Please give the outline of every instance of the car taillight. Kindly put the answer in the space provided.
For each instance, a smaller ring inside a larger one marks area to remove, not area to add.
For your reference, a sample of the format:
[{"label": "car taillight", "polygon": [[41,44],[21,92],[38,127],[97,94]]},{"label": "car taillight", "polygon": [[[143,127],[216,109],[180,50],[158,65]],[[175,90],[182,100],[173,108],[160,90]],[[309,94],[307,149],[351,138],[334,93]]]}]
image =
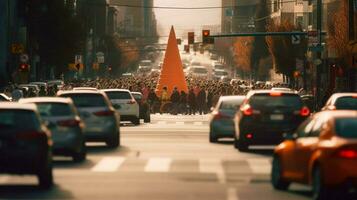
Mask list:
[{"label": "car taillight", "polygon": [[249,133],[247,134],[246,135],[247,140],[248,139],[252,139],[253,138],[253,134]]},{"label": "car taillight", "polygon": [[93,113],[97,116],[110,116],[114,115],[114,111],[110,110],[106,110],[108,111],[100,111]]},{"label": "car taillight", "polygon": [[70,119],[72,120],[65,120],[57,122],[58,125],[61,126],[72,127],[79,126],[80,122],[81,121],[74,119]]},{"label": "car taillight", "polygon": [[278,96],[282,96],[282,93],[281,92],[273,91],[271,93],[270,91],[270,96],[276,96],[274,97]]},{"label": "car taillight", "polygon": [[300,115],[304,117],[306,117],[310,115],[310,111],[308,107],[302,107],[300,111]]},{"label": "car taillight", "polygon": [[356,150],[348,149],[345,149],[338,151],[338,156],[342,158],[346,158],[351,159],[357,158],[357,152]]},{"label": "car taillight", "polygon": [[43,132],[35,131],[25,131],[27,132],[23,132],[16,134],[16,139],[23,140],[30,140],[40,138],[45,136],[47,135]]},{"label": "car taillight", "polygon": [[215,112],[214,114],[213,112],[214,118],[215,120],[222,119],[230,119],[231,117],[220,112]]},{"label": "car taillight", "polygon": [[137,102],[135,100],[131,100],[126,103],[128,104],[135,104]]},{"label": "car taillight", "polygon": [[252,107],[249,105],[248,104],[244,105],[241,109],[241,111],[242,111],[244,115],[249,116],[253,115],[254,111]]},{"label": "car taillight", "polygon": [[353,95],[352,98],[357,98],[357,95]]}]

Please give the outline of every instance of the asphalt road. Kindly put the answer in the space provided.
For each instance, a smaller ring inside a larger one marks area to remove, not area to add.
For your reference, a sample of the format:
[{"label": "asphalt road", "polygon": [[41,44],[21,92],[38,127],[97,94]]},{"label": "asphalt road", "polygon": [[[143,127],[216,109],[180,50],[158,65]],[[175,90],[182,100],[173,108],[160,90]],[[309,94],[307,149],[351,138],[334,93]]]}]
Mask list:
[{"label": "asphalt road", "polygon": [[100,143],[88,143],[88,160],[82,163],[75,163],[64,157],[55,157],[54,170],[56,186],[49,191],[38,189],[37,180],[34,176],[14,176],[0,175],[0,199],[74,199],[89,200],[94,199],[107,200],[111,199],[116,200],[120,199],[127,200],[201,200],[255,200],[259,199],[270,200],[299,200],[310,199],[310,188],[298,185],[293,185],[288,192],[281,192],[273,190],[270,184],[271,150],[263,149],[255,149],[247,153],[240,153],[233,148],[232,140],[226,140],[216,144],[209,144],[208,139],[208,125],[207,116],[186,116],[152,115],[152,124],[143,124],[139,126],[133,126],[125,123],[121,128],[122,147],[115,149],[109,149]]}]

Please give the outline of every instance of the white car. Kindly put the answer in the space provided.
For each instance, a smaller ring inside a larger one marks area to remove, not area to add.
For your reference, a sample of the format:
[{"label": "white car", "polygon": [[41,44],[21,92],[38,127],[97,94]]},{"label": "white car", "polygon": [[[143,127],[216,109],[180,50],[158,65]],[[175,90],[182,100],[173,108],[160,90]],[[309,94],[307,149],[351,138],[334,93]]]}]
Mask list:
[{"label": "white car", "polygon": [[121,121],[131,121],[133,124],[138,125],[140,124],[139,107],[139,105],[129,90],[123,89],[104,89],[106,90],[101,90],[106,93],[112,103],[114,108],[120,113],[121,117]]},{"label": "white car", "polygon": [[89,87],[75,87],[71,90],[75,91],[84,90],[94,91],[98,91],[98,89],[97,88]]},{"label": "white car", "polygon": [[57,85],[57,87],[59,90],[63,88],[64,84],[64,81],[60,80],[51,80],[47,82],[47,84],[48,86]]},{"label": "white car", "polygon": [[56,96],[71,98],[79,113],[81,118],[85,122],[84,134],[87,141],[101,142],[105,142],[109,147],[114,148],[118,147],[120,144],[120,117],[118,112],[114,109],[107,96],[104,92],[98,91],[84,90],[73,91],[59,91]]},{"label": "white car", "polygon": [[215,69],[217,70],[214,70],[214,74],[213,77],[218,80],[219,80],[223,77],[228,77],[229,75],[227,71],[219,69]]},{"label": "white car", "polygon": [[0,102],[3,101],[8,102],[13,100],[5,94],[4,93],[0,93]]},{"label": "white car", "polygon": [[208,71],[206,67],[202,66],[191,66],[191,67],[187,69],[187,75],[190,75],[196,77],[208,77]]},{"label": "white car", "polygon": [[212,63],[212,68],[215,70],[224,70],[225,68],[223,64],[219,62],[216,62],[216,61]]}]

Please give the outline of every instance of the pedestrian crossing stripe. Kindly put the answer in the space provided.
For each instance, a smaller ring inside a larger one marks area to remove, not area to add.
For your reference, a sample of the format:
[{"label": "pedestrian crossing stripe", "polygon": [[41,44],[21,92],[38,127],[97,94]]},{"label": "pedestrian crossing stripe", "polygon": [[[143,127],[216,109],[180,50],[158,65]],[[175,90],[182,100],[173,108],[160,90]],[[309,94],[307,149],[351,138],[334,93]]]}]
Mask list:
[{"label": "pedestrian crossing stripe", "polygon": [[[162,173],[174,171],[175,172],[209,173],[216,173],[221,181],[225,179],[225,174],[238,174],[242,173],[251,174],[267,175],[270,174],[271,166],[271,160],[268,158],[257,158],[251,159],[251,158],[240,160],[231,160],[209,159],[200,159],[196,162],[192,162],[195,160],[184,160],[180,159],[176,160],[168,157],[155,157],[147,159],[143,159],[131,158],[116,156],[102,157],[90,170],[94,172],[105,172],[130,171],[134,171],[131,169],[134,165],[130,164],[130,168],[125,164],[132,162],[139,161],[141,162],[136,162],[140,166],[135,166],[135,171],[152,172],[162,172]],[[189,164],[195,163],[198,167],[192,167],[189,171],[185,169],[180,170],[180,165],[182,168],[184,162],[191,163]],[[1,176],[0,179],[1,182]]]}]

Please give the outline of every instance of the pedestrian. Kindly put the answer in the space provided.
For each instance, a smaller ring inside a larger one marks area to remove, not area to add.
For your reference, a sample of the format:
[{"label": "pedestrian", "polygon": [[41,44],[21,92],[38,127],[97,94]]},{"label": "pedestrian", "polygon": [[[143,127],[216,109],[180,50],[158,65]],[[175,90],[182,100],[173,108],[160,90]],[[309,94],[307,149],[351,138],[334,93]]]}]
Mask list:
[{"label": "pedestrian", "polygon": [[181,91],[180,98],[180,108],[179,112],[182,114],[185,114],[186,116],[187,112],[187,95],[185,91]]},{"label": "pedestrian", "polygon": [[15,86],[15,87],[13,91],[12,92],[12,101],[17,101],[25,96],[22,95],[24,95],[22,90],[16,85]]},{"label": "pedestrian", "polygon": [[160,113],[161,115],[165,110],[166,112],[166,105],[170,100],[169,94],[168,93],[167,88],[168,87],[164,86],[162,92],[160,100],[161,100]]},{"label": "pedestrian", "polygon": [[199,92],[197,98],[197,105],[199,114],[201,115],[205,112],[206,104],[206,93],[204,88],[202,88]]},{"label": "pedestrian", "polygon": [[196,111],[196,97],[194,93],[194,90],[191,88],[189,92],[188,97],[189,112],[190,116],[191,114],[195,115]]},{"label": "pedestrian", "polygon": [[174,89],[171,95],[170,99],[172,104],[172,108],[173,114],[177,114],[179,109],[180,95],[179,91],[178,91],[177,87],[174,87]]}]

